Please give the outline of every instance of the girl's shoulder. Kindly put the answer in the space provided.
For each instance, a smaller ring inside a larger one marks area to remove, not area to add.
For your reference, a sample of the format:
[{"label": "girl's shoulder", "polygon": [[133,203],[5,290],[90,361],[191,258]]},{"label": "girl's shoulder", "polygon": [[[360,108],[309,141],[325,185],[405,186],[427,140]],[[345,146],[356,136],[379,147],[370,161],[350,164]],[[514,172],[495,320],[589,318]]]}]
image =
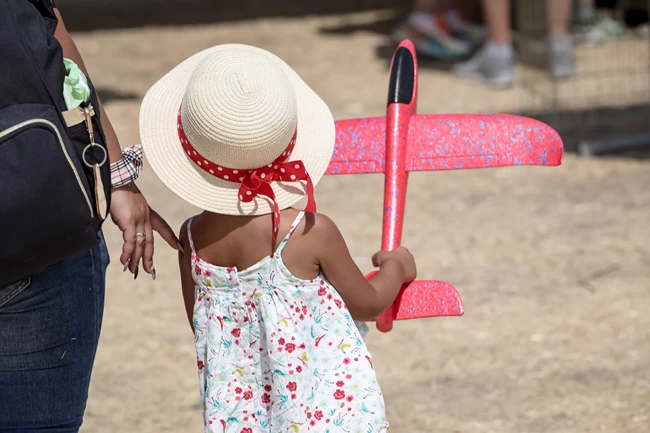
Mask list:
[{"label": "girl's shoulder", "polygon": [[179,238],[185,236],[183,237],[187,237],[188,230],[190,222],[200,215],[201,214],[197,214],[190,217],[185,220],[182,224],[179,231]]},{"label": "girl's shoulder", "polygon": [[180,241],[184,251],[187,252],[191,250],[192,238],[191,234],[192,230],[191,229],[190,224],[195,218],[200,217],[201,213],[190,217],[183,222],[180,228],[178,238]]},{"label": "girl's shoulder", "polygon": [[[321,240],[325,240],[334,233],[338,233],[338,228],[332,219],[321,213],[316,213],[306,212],[294,230],[294,233],[292,237],[303,236],[315,241]],[[286,220],[293,221],[295,217],[299,212],[288,214]],[[291,229],[288,227],[282,227],[283,231],[287,232]]]},{"label": "girl's shoulder", "polygon": [[314,234],[319,238],[326,241],[330,240],[333,236],[337,237],[342,236],[337,225],[331,218],[326,215],[319,213],[307,214],[311,215]]},{"label": "girl's shoulder", "polygon": [[280,236],[290,233],[290,235],[286,237],[284,242],[288,242],[288,247],[287,255],[303,258],[318,263],[323,251],[329,248],[332,244],[338,240],[342,240],[342,236],[334,222],[326,215],[319,213],[306,213],[294,228],[290,227],[292,219],[290,213],[286,217],[287,222],[281,223]]}]

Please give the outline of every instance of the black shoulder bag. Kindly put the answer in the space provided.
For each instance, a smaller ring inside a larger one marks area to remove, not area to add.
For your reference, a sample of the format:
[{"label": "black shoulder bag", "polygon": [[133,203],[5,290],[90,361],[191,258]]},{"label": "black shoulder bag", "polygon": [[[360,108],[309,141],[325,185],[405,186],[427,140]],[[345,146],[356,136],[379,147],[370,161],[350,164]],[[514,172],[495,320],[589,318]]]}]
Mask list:
[{"label": "black shoulder bag", "polygon": [[58,262],[77,254],[88,251],[98,244],[101,225],[109,210],[111,193],[110,166],[95,93],[91,83],[91,102],[82,107],[67,111],[63,94],[63,85],[66,74],[61,46],[53,36],[57,22],[52,7],[44,0],[0,0],[0,288],[37,273]]}]

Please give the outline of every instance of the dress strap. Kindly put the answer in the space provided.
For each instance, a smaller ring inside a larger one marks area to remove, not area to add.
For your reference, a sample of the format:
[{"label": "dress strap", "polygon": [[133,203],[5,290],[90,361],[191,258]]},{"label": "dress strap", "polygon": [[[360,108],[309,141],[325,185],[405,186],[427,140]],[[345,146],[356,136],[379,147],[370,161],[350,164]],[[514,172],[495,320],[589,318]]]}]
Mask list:
[{"label": "dress strap", "polygon": [[191,228],[194,217],[191,217],[187,224],[187,232],[188,238],[192,253],[195,253],[195,249],[193,240],[191,232]]},{"label": "dress strap", "polygon": [[287,243],[295,230],[302,220],[305,214],[305,211],[301,211],[296,218],[292,224],[288,233],[279,245],[277,249],[276,250],[276,254],[280,253]]}]

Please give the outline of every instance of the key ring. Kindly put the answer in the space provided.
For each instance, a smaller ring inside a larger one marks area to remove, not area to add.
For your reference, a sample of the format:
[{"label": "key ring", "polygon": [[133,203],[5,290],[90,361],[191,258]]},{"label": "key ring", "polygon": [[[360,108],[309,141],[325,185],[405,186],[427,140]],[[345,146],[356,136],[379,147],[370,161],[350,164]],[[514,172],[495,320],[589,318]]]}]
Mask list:
[{"label": "key ring", "polygon": [[101,146],[94,142],[94,131],[92,123],[92,119],[89,107],[84,107],[83,109],[86,121],[86,124],[89,135],[90,140],[90,144],[85,147],[82,153],[82,157],[83,161],[88,167],[93,168],[94,164],[89,164],[86,157],[86,153],[90,147],[94,150],[95,147],[99,147],[104,153],[102,161],[97,165],[100,167],[104,165],[107,159],[107,151]]},{"label": "key ring", "polygon": [[103,157],[100,163],[96,164],[100,167],[104,165],[107,160],[108,154],[107,156],[107,151],[100,145],[96,143],[91,143],[85,147],[82,153],[82,159],[83,161],[88,167],[93,168],[95,164],[91,164],[87,161],[86,154],[90,147],[94,152],[95,147],[101,149],[103,153]]}]

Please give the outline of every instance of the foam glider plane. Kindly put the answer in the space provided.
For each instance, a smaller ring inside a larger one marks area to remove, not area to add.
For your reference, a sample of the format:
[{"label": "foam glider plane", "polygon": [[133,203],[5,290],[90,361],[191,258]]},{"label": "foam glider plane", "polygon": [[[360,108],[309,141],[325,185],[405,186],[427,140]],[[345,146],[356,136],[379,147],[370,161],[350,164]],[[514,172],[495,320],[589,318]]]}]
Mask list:
[{"label": "foam glider plane", "polygon": [[[547,125],[536,120],[515,115],[469,114],[417,115],[416,111],[418,91],[417,57],[412,43],[406,39],[397,48],[392,58],[386,116],[336,121],[336,141],[334,153],[326,174],[346,174],[385,173],[385,180],[382,250],[393,250],[400,245],[402,232],[408,173],[418,171],[456,170],[524,165],[557,166],[561,164],[563,155],[563,143],[557,132]],[[417,280],[403,286],[396,300],[376,321],[377,329],[385,333],[392,329],[393,321],[440,316],[461,316],[464,311],[462,300],[456,289],[446,282]]]}]

